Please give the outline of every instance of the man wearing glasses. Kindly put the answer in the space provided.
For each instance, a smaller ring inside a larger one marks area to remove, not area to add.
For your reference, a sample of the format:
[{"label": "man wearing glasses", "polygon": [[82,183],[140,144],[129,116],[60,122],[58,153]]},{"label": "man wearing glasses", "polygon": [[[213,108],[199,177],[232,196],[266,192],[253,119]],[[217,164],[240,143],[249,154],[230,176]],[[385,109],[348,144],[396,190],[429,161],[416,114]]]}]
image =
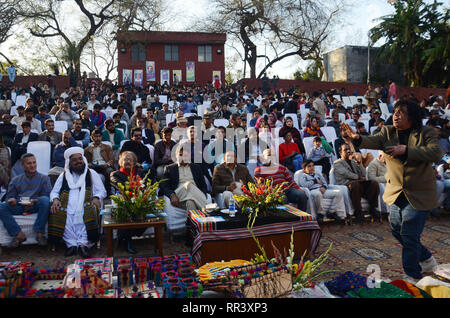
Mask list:
[{"label": "man wearing glasses", "polygon": [[138,163],[142,165],[144,162],[148,164],[152,163],[150,156],[149,150],[142,142],[142,129],[138,127],[134,127],[131,132],[131,140],[125,142],[122,147],[120,153],[126,151],[130,151],[136,154],[138,161]]}]

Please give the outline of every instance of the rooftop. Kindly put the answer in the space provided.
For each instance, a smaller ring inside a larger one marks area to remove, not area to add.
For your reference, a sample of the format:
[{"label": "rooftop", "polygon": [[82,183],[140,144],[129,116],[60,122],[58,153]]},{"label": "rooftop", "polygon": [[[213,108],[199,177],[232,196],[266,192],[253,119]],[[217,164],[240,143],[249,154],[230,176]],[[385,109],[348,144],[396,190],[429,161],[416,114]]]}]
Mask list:
[{"label": "rooftop", "polygon": [[224,44],[226,40],[226,33],[216,33],[194,32],[183,32],[161,31],[128,31],[120,32],[120,30],[117,34],[117,41],[134,42],[159,43],[173,42],[180,43],[193,43],[197,44],[201,43],[210,44]]}]

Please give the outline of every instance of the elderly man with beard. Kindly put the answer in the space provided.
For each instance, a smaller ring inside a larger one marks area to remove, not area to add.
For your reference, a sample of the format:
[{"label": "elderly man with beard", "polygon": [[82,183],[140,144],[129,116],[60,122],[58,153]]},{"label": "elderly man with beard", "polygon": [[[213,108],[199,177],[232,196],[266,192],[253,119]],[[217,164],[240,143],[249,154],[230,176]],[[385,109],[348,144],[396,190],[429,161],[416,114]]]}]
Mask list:
[{"label": "elderly man with beard", "polygon": [[51,205],[48,228],[48,238],[50,243],[57,244],[63,241],[67,247],[64,256],[71,256],[78,252],[81,257],[85,258],[89,258],[89,249],[99,240],[98,223],[98,217],[97,212],[101,206],[101,202],[106,196],[106,191],[102,182],[99,176],[93,169],[89,169],[86,158],[83,156],[84,150],[80,147],[73,147],[66,150],[64,154],[65,162],[64,172],[59,176],[50,195]]}]

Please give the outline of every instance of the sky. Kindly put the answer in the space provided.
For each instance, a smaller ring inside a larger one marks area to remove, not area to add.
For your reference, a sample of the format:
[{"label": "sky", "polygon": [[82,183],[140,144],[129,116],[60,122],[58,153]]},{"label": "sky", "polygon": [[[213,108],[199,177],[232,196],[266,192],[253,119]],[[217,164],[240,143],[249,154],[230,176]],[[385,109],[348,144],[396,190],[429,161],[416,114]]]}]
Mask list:
[{"label": "sky", "polygon": [[[332,35],[327,43],[326,52],[336,49],[345,45],[367,45],[368,41],[367,32],[378,23],[372,20],[394,12],[393,7],[389,4],[387,0],[373,0],[369,1],[355,0],[344,0],[346,4],[345,11],[341,16],[338,27],[334,28]],[[188,27],[191,21],[208,18],[208,10],[213,10],[209,4],[209,0],[172,0],[170,3],[173,16],[166,25],[165,29],[169,31],[189,31]],[[306,69],[307,62],[303,61],[296,57],[291,57],[277,63],[267,72],[269,77],[275,75],[287,79],[292,78],[294,72],[298,69]],[[73,15],[73,5],[68,0],[63,8],[64,13],[70,18],[65,20],[70,22],[67,26],[69,29],[77,19]],[[7,53],[7,55],[14,58],[14,51],[8,48],[12,45],[14,39],[12,38],[2,45],[2,49]],[[230,57],[235,54],[233,49],[226,45],[225,52],[225,58]],[[244,63],[240,62],[235,64],[234,73],[237,67],[242,68]],[[258,49],[264,54],[264,45]],[[264,62],[261,60],[259,67],[261,68]],[[382,43],[377,43],[377,47]]]}]

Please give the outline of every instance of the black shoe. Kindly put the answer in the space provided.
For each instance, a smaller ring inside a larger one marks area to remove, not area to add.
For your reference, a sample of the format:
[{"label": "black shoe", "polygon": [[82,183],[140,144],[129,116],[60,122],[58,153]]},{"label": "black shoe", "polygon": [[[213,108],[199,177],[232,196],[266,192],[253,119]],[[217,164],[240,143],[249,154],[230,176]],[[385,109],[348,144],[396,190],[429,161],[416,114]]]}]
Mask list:
[{"label": "black shoe", "polygon": [[68,248],[67,248],[64,254],[65,257],[67,257],[75,255],[77,252],[77,247],[73,246]]},{"label": "black shoe", "polygon": [[374,221],[381,222],[381,215],[380,211],[379,211],[375,209],[373,210],[371,210],[370,213],[371,217]]},{"label": "black shoe", "polygon": [[78,249],[78,254],[83,258],[88,258],[90,257],[89,250],[86,246],[79,246]]},{"label": "black shoe", "polygon": [[137,252],[137,250],[135,250],[132,244],[132,239],[130,238],[125,240],[125,247],[126,251],[130,254],[136,254]]}]

